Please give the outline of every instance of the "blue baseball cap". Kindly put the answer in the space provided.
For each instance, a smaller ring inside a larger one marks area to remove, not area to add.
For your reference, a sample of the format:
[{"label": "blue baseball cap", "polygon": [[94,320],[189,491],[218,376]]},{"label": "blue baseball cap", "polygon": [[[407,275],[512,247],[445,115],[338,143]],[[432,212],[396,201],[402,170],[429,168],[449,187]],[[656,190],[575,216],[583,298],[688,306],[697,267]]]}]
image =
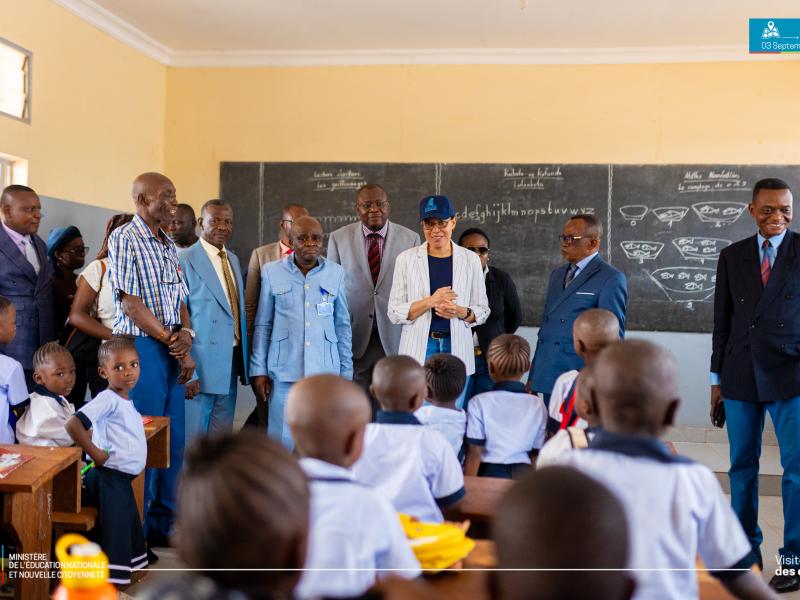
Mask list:
[{"label": "blue baseball cap", "polygon": [[451,202],[446,196],[440,195],[432,195],[424,197],[420,201],[419,207],[420,215],[420,221],[430,218],[445,219],[453,217],[456,213]]}]

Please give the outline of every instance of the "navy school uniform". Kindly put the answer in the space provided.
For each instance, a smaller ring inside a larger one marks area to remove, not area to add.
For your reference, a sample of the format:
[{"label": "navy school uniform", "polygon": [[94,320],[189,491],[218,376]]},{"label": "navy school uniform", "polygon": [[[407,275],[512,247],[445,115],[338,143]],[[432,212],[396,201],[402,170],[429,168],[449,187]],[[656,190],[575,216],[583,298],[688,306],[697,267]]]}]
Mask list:
[{"label": "navy school uniform", "polygon": [[529,453],[543,446],[548,415],[546,407],[540,397],[526,393],[524,384],[520,382],[497,382],[492,390],[473,397],[468,404],[466,443],[483,448],[479,476],[515,478],[531,466]]},{"label": "navy school uniform", "polygon": [[607,486],[622,502],[629,524],[630,548],[629,565],[637,581],[635,600],[698,598],[697,576],[694,570],[697,554],[718,579],[733,578],[742,573],[723,569],[749,569],[755,561],[749,541],[713,473],[705,466],[673,454],[663,443],[654,438],[635,437],[599,431],[585,451],[563,453],[553,463],[576,468]]},{"label": "navy school uniform", "polygon": [[84,479],[86,504],[98,508],[98,520],[93,536],[109,558],[110,582],[119,585],[130,584],[132,572],[147,567],[145,539],[131,484],[132,480],[144,470],[147,456],[147,445],[141,416],[131,401],[123,398],[108,388],[74,414],[87,430],[92,429],[92,441],[98,447],[108,451],[109,457],[102,467],[96,467],[88,471]]}]

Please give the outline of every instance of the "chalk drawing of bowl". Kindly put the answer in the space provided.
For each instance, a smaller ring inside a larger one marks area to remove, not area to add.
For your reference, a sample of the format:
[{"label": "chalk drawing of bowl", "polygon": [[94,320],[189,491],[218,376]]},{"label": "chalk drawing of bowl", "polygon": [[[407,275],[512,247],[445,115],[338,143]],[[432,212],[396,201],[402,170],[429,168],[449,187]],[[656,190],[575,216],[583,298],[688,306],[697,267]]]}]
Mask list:
[{"label": "chalk drawing of bowl", "polygon": [[725,224],[731,224],[737,221],[745,210],[748,204],[737,202],[715,201],[707,201],[693,204],[692,209],[697,215],[701,222],[714,223],[715,227],[721,227]]},{"label": "chalk drawing of bowl", "polygon": [[667,223],[669,227],[672,227],[673,222],[681,222],[689,211],[689,207],[681,206],[674,206],[672,207],[660,207],[652,209],[653,214],[662,222]]},{"label": "chalk drawing of bowl", "polygon": [[717,238],[701,237],[681,237],[672,240],[672,244],[677,248],[683,259],[690,260],[699,260],[702,264],[706,260],[717,260],[722,250],[733,242],[730,240]]},{"label": "chalk drawing of bowl", "polygon": [[640,264],[644,264],[644,260],[652,260],[656,259],[664,247],[664,243],[649,241],[627,240],[619,243],[627,258],[633,260],[638,260]]},{"label": "chalk drawing of bowl", "polygon": [[688,309],[692,310],[694,302],[708,301],[714,293],[716,274],[714,269],[702,267],[667,267],[656,270],[649,274],[650,278],[665,294],[670,301],[677,303],[684,303]]},{"label": "chalk drawing of bowl", "polygon": [[619,210],[623,217],[630,222],[631,226],[635,226],[637,222],[642,220],[648,211],[648,207],[644,205],[627,205],[619,207]]}]

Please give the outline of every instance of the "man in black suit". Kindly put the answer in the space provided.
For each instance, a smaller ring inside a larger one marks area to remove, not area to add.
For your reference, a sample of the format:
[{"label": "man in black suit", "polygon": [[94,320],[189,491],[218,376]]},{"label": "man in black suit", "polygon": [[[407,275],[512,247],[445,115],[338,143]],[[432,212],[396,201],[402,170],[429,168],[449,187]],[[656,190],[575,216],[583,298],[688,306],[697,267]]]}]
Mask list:
[{"label": "man in black suit", "polygon": [[515,285],[509,274],[493,266],[489,266],[490,242],[487,234],[479,228],[471,228],[464,231],[459,238],[459,245],[477,253],[480,259],[484,274],[488,301],[491,313],[485,323],[474,328],[473,340],[475,344],[475,374],[469,378],[467,391],[465,397],[468,401],[472,396],[492,389],[494,383],[489,375],[486,354],[489,345],[493,339],[502,334],[514,334],[522,322],[522,308]]},{"label": "man in black suit", "polygon": [[[792,194],[787,183],[778,179],[763,179],[755,184],[749,211],[758,228],[758,234],[730,245],[720,255],[717,271],[711,368],[711,414],[713,423],[720,403],[724,402],[731,458],[729,474],[733,507],[761,563],[760,545],[764,537],[758,525],[758,472],[765,413],[769,412],[777,435],[783,468],[784,544],[779,551],[782,563],[796,572],[800,566],[800,419],[800,236],[788,230],[792,215]],[[779,593],[800,589],[800,578],[796,575],[774,575],[769,585]]]}]

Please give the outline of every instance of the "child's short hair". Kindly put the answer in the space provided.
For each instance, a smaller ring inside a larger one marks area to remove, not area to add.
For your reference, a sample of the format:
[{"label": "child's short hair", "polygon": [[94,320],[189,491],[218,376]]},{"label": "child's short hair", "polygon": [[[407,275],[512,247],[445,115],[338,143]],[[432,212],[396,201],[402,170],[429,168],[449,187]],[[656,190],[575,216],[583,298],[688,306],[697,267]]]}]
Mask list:
[{"label": "child's short hair", "polygon": [[[306,478],[297,461],[287,450],[260,432],[244,430],[236,434],[229,433],[199,438],[186,450],[177,501],[176,541],[179,556],[189,568],[207,570],[206,575],[224,587],[239,590],[249,597],[261,596],[268,592],[289,594],[301,574],[288,570],[302,568],[305,559],[304,552],[309,523],[309,491]],[[247,573],[246,577],[231,569],[266,569]]]},{"label": "child's short hair", "polygon": [[68,350],[57,342],[53,341],[44,344],[35,351],[32,362],[33,370],[35,371],[46,365],[54,355],[63,354],[69,355],[72,359],[72,356]]},{"label": "child's short hair", "polygon": [[487,351],[487,360],[492,362],[498,375],[505,376],[510,376],[520,374],[527,371],[530,367],[530,345],[525,339],[517,335],[511,334],[504,334],[495,338],[490,344]]},{"label": "child's short hair", "polygon": [[135,344],[133,340],[129,338],[119,337],[114,337],[109,340],[103,342],[98,349],[98,364],[101,366],[105,365],[111,358],[112,354],[124,349],[137,352]]},{"label": "child's short hair", "polygon": [[3,314],[11,305],[12,307],[12,302],[7,298],[4,296],[0,295],[0,314]]},{"label": "child's short hair", "polygon": [[458,398],[463,391],[466,384],[466,367],[463,361],[454,355],[445,353],[438,353],[430,356],[425,363],[426,382],[430,389],[431,397],[438,400],[450,401]]}]

